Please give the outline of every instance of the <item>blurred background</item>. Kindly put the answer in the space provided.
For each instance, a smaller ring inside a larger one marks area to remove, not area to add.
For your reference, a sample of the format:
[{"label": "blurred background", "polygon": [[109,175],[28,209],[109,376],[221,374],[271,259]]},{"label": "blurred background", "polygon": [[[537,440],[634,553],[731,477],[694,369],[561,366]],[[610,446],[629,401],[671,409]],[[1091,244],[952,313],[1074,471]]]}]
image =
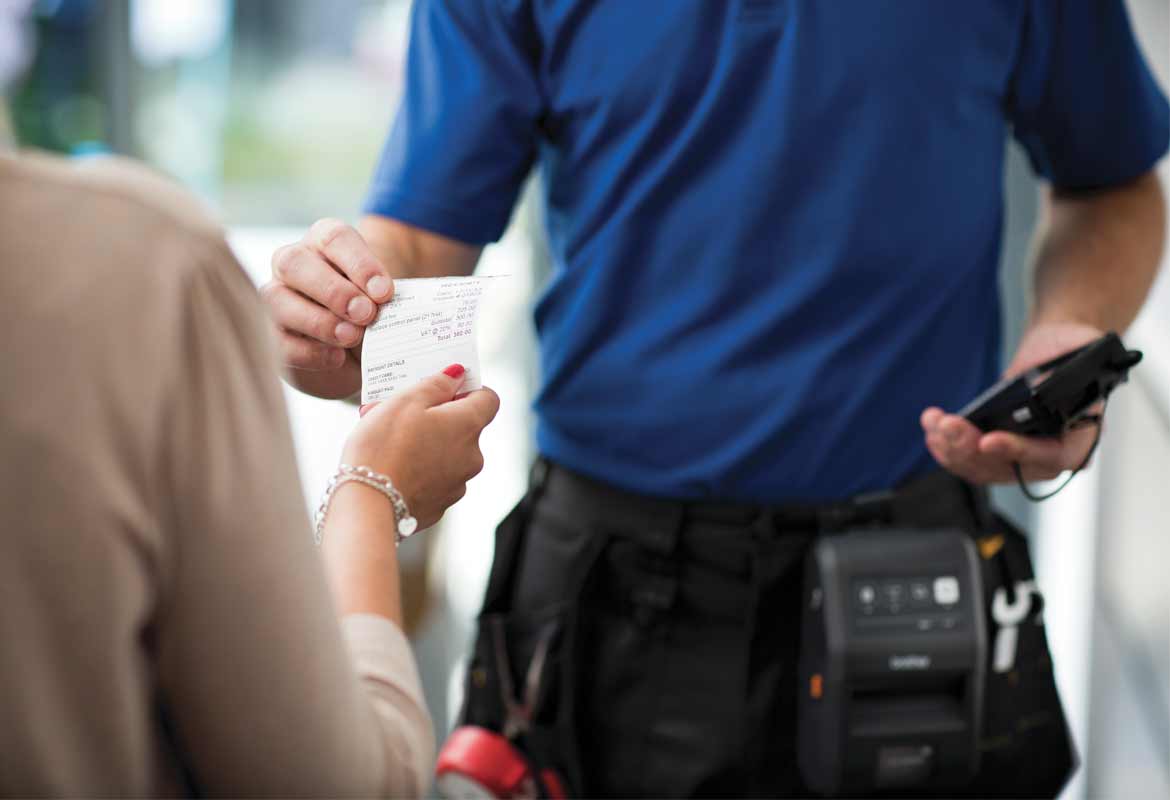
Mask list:
[{"label": "blurred background", "polygon": [[[269,255],[322,215],[355,220],[401,91],[410,1],[389,0],[38,0],[34,24],[38,47],[35,59],[11,97],[12,126],[20,144],[85,157],[113,152],[138,157],[194,190],[223,221],[242,264],[257,283],[267,280]],[[1084,763],[1066,798],[1170,797],[1170,582],[1163,577],[1170,551],[1170,285],[1165,266],[1149,302],[1126,339],[1147,358],[1110,404],[1109,431],[1095,464],[1056,499],[1032,507],[1012,488],[998,492],[999,503],[1031,532],[1058,676]],[[529,408],[537,368],[529,310],[548,268],[541,233],[540,210],[529,187],[504,238],[486,251],[479,272],[511,275],[482,311],[479,342],[484,378],[502,395],[502,411],[483,441],[488,466],[437,530],[404,545],[409,624],[439,736],[445,735],[460,705],[462,668],[491,558],[493,527],[522,494],[532,451]],[[353,406],[287,393],[307,507],[314,507],[357,414]],[[1005,306],[1005,351],[1013,347],[1022,322],[1028,237],[1035,220],[1037,184],[1013,144],[1007,168],[1007,215],[1001,279]],[[1163,87],[1170,87],[1170,4],[1165,0],[1128,0],[1138,37]],[[1170,186],[1170,166],[1161,164],[1163,178]]]}]

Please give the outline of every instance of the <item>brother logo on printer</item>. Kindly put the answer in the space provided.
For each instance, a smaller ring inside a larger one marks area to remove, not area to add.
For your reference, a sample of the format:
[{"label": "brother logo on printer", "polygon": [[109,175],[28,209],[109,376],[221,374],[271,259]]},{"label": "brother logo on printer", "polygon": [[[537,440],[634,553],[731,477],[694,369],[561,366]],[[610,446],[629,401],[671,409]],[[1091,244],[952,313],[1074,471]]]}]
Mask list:
[{"label": "brother logo on printer", "polygon": [[929,655],[923,654],[909,654],[905,655],[894,655],[889,657],[889,665],[890,669],[896,671],[925,670],[930,668],[931,664],[931,659]]}]

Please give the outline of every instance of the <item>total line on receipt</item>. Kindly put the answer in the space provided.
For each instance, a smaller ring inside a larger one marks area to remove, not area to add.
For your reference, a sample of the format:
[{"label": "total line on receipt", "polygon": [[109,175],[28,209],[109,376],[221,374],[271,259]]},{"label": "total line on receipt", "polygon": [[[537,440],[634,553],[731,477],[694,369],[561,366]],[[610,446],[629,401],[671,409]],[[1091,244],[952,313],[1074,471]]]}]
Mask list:
[{"label": "total line on receipt", "polygon": [[466,369],[462,391],[472,391],[482,386],[477,347],[476,327],[481,300],[489,283],[504,276],[484,276],[402,279],[395,280],[395,294],[389,302],[381,306],[374,322],[365,331],[362,349],[362,404],[384,400],[457,362]]}]

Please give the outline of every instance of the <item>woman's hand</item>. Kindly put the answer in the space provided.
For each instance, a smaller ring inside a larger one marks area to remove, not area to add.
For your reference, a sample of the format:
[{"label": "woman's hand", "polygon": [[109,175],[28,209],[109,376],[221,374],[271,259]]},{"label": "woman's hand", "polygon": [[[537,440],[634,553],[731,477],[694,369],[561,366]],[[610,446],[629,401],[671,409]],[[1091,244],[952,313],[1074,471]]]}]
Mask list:
[{"label": "woman's hand", "polygon": [[492,390],[484,388],[456,398],[462,384],[464,369],[461,365],[453,365],[392,399],[363,409],[363,417],[347,442],[342,456],[346,463],[365,466],[389,476],[406,501],[411,513],[418,521],[420,529],[434,525],[447,509],[465,494],[467,481],[480,472],[484,464],[478,441],[481,431],[495,418],[500,399]]}]

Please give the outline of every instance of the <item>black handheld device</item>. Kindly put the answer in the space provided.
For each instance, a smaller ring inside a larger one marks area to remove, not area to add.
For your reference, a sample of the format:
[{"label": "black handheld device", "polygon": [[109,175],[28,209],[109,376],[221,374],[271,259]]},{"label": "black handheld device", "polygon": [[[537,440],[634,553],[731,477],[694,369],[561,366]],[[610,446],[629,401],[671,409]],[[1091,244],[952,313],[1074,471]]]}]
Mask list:
[{"label": "black handheld device", "polygon": [[970,536],[956,529],[885,529],[857,531],[819,537],[806,559],[798,681],[798,763],[807,787],[820,794],[857,796],[881,792],[939,793],[964,787],[977,771],[987,657],[987,638],[979,560]]},{"label": "black handheld device", "polygon": [[1000,381],[982,393],[957,413],[984,431],[1002,430],[1029,436],[1056,437],[1085,417],[1095,403],[1105,399],[1120,384],[1127,380],[1129,370],[1142,360],[1142,352],[1135,350],[1127,350],[1117,334],[1110,332],[1098,339],[1038,366],[1020,375]]}]

